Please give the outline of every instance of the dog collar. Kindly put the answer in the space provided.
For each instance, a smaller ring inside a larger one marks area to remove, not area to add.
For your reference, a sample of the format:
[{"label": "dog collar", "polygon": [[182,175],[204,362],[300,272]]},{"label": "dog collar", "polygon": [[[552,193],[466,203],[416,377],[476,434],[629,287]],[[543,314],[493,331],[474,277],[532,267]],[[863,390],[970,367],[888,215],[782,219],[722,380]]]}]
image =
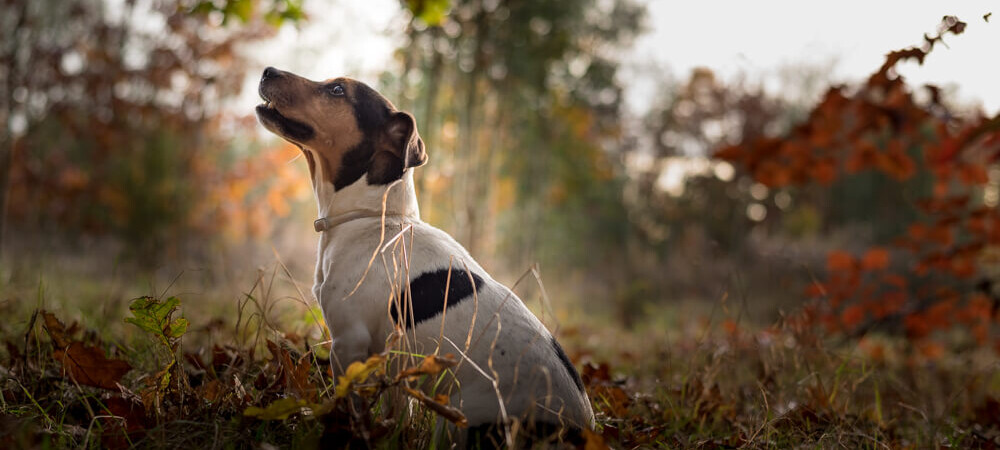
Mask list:
[{"label": "dog collar", "polygon": [[[350,221],[363,218],[382,217],[382,212],[363,210],[356,210],[336,215],[319,218],[313,222],[315,232],[323,232],[331,229]],[[390,217],[399,216],[399,214],[390,214],[386,213],[385,217]]]}]

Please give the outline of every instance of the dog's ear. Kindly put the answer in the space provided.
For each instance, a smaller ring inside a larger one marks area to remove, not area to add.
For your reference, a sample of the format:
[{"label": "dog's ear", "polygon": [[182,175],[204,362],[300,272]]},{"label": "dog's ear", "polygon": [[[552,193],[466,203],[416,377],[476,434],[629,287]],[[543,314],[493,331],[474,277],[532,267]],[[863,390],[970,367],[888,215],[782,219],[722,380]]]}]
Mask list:
[{"label": "dog's ear", "polygon": [[399,178],[406,169],[423,165],[427,160],[424,144],[417,131],[415,119],[408,112],[393,112],[383,130],[383,135],[380,140],[382,144],[376,150],[369,175],[371,182],[380,183],[387,183]]},{"label": "dog's ear", "polygon": [[408,113],[402,111],[393,113],[386,128],[387,137],[394,148],[403,161],[403,165],[404,169],[423,165],[427,160],[424,144],[417,131],[416,123],[414,117]]}]

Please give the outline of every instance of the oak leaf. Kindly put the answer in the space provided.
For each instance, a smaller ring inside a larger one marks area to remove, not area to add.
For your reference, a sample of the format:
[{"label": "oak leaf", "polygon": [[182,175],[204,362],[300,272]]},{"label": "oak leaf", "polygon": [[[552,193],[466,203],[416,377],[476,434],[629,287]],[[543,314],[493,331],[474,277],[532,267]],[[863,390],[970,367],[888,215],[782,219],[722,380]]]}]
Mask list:
[{"label": "oak leaf", "polygon": [[64,372],[78,383],[85,385],[107,389],[118,390],[116,385],[126,373],[131,370],[130,364],[123,360],[107,358],[103,350],[95,347],[87,346],[80,342],[73,342],[62,349],[58,349],[53,352],[53,358],[62,364]]}]

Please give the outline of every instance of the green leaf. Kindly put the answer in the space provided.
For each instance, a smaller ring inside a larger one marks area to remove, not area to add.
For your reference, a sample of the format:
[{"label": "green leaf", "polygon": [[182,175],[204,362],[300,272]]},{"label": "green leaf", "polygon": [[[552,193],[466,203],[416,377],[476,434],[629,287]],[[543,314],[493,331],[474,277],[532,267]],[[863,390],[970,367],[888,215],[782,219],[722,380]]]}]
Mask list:
[{"label": "green leaf", "polygon": [[224,12],[227,18],[230,16],[234,16],[238,18],[244,23],[249,21],[252,16],[254,7],[252,0],[230,0],[226,5]]},{"label": "green leaf", "polygon": [[407,6],[416,18],[418,18],[430,26],[437,26],[441,25],[446,17],[451,6],[451,0],[407,0]]},{"label": "green leaf", "polygon": [[190,13],[195,14],[206,14],[217,10],[213,2],[209,1],[203,1],[198,3],[192,8],[191,7]]},{"label": "green leaf", "polygon": [[174,338],[179,338],[185,334],[187,330],[189,323],[186,318],[178,318],[171,323],[169,327],[169,332],[167,335]]},{"label": "green leaf", "polygon": [[170,297],[162,302],[155,298],[147,296],[136,299],[130,304],[129,308],[134,317],[125,317],[125,322],[130,323],[160,338],[166,346],[171,346],[171,341],[178,339],[187,331],[189,323],[186,319],[182,318],[171,320],[172,315],[180,305],[180,300],[175,297]]}]

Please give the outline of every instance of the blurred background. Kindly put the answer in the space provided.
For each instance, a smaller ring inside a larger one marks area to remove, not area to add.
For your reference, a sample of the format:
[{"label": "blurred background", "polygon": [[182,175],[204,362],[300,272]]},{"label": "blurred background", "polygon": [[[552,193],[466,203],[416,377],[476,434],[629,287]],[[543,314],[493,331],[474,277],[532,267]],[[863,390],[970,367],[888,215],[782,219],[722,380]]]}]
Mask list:
[{"label": "blurred background", "polygon": [[[263,273],[289,293],[310,287],[317,239],[311,225],[316,213],[306,167],[297,150],[266,133],[253,116],[259,73],[270,64],[317,80],[348,75],[368,83],[416,118],[431,160],[414,175],[424,220],[451,233],[499,279],[531,299],[541,295],[536,277],[517,283],[535,264],[559,314],[577,310],[625,328],[659,324],[666,313],[738,303],[747,320],[767,323],[820,298],[830,326],[850,328],[881,324],[886,316],[924,312],[954,291],[959,304],[991,302],[999,171],[995,162],[1000,66],[988,57],[1000,34],[987,2],[941,2],[804,4],[796,1],[699,3],[631,0],[370,0],[362,3],[330,0],[0,0],[0,211],[0,302],[57,303],[86,315],[120,316],[127,298],[164,292],[185,296],[187,308],[213,308],[260,288]],[[936,216],[920,202],[960,196],[967,198],[954,218]],[[907,250],[904,237],[940,244],[929,250]],[[888,52],[912,46],[914,50],[885,67]],[[981,215],[983,234],[977,242],[969,221]],[[933,152],[949,141],[957,149],[943,157]],[[947,263],[918,267],[930,254]],[[929,240],[914,235],[914,225],[924,226]],[[832,291],[835,284],[854,287],[843,295]],[[871,158],[850,162],[864,151]]]}]

